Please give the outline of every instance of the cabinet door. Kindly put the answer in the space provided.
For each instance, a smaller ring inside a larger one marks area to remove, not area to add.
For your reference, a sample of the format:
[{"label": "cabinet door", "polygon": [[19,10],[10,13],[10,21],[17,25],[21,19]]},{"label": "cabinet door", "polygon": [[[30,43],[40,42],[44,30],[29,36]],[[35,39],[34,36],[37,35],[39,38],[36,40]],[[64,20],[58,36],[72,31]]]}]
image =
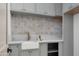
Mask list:
[{"label": "cabinet door", "polygon": [[53,16],[55,16],[55,4],[54,3],[50,3],[48,7],[48,15]]},{"label": "cabinet door", "polygon": [[39,56],[39,50],[37,49],[33,49],[35,50],[22,50],[22,56]]},{"label": "cabinet door", "polygon": [[18,56],[18,45],[9,45],[9,48],[12,49],[12,52],[8,55],[13,56]]},{"label": "cabinet door", "polygon": [[11,3],[10,5],[10,9],[13,11],[22,11],[23,9],[23,3]]},{"label": "cabinet door", "polygon": [[40,56],[47,56],[48,54],[48,48],[47,43],[41,43],[40,46]]},{"label": "cabinet door", "polygon": [[53,16],[55,14],[54,11],[54,4],[50,3],[37,3],[36,5],[36,9],[38,14],[46,15]]},{"label": "cabinet door", "polygon": [[22,50],[21,52],[21,56],[29,56],[30,55],[28,50]]},{"label": "cabinet door", "polygon": [[55,3],[55,16],[62,16],[62,4],[60,3]]},{"label": "cabinet door", "polygon": [[58,47],[59,56],[63,56],[63,43],[61,42],[59,42]]},{"label": "cabinet door", "polygon": [[39,55],[39,50],[37,49],[31,51],[31,56],[39,56],[40,54]]},{"label": "cabinet door", "polygon": [[35,4],[33,3],[24,3],[23,6],[24,11],[27,12],[31,13],[35,13]]}]

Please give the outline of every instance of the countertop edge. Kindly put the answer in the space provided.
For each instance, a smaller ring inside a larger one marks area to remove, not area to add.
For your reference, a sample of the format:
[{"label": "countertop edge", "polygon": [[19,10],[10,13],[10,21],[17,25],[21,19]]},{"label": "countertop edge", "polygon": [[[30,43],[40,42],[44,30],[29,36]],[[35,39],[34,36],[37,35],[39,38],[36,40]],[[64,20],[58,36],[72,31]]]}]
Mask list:
[{"label": "countertop edge", "polygon": [[[43,41],[35,41],[33,42],[44,43],[48,43],[59,42],[65,42],[62,40],[50,40],[46,41],[47,40]],[[14,41],[12,42],[8,42],[8,44],[21,44],[22,42],[26,42],[24,41],[20,41],[16,42]]]}]

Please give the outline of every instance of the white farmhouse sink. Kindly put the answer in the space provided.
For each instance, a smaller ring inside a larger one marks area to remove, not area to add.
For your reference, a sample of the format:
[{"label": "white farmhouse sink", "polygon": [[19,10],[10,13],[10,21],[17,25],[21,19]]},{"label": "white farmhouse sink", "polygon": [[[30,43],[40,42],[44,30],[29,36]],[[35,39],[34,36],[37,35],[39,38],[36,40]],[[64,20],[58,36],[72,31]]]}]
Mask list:
[{"label": "white farmhouse sink", "polygon": [[39,42],[29,41],[25,42],[22,42],[22,45],[21,46],[22,50],[33,49],[38,49],[39,47]]}]

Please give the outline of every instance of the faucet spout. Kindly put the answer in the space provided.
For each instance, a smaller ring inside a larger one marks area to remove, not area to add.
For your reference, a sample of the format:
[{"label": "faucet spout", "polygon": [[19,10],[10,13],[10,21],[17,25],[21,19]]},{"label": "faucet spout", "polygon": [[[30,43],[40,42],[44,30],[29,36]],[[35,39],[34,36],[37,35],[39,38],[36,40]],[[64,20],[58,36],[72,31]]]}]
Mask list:
[{"label": "faucet spout", "polygon": [[30,33],[28,31],[27,35],[28,33],[28,42],[30,39]]},{"label": "faucet spout", "polygon": [[39,37],[40,41],[42,41],[40,34]]}]

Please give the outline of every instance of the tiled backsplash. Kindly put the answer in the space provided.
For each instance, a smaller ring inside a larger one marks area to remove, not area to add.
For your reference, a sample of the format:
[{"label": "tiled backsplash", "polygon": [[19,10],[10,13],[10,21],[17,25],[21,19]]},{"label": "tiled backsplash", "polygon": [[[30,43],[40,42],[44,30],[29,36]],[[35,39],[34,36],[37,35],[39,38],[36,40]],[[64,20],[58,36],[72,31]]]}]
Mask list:
[{"label": "tiled backsplash", "polygon": [[[62,35],[62,23],[61,20],[58,20],[58,19],[53,19],[52,17],[38,16],[37,15],[22,15],[22,14],[12,14],[11,28],[12,27],[12,38],[14,38],[15,37],[15,35],[17,36],[18,35],[17,33],[25,33],[25,32],[29,32],[31,36],[31,37],[34,37],[34,39],[37,39],[34,36],[38,36],[38,35],[41,35],[43,37],[46,36],[46,37],[51,37],[52,40],[52,37],[58,37],[58,38],[61,38],[61,35]],[[15,40],[15,39],[12,39]],[[26,35],[27,36],[27,35]],[[33,39],[33,38],[32,38]]]}]

